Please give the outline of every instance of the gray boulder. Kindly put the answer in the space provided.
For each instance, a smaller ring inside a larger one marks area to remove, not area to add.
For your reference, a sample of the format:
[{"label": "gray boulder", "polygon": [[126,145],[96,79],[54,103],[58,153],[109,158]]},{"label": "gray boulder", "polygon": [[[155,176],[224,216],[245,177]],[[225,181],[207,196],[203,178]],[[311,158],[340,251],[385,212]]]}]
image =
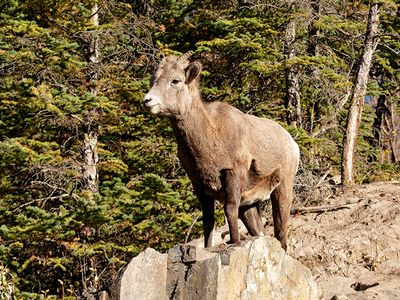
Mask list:
[{"label": "gray boulder", "polygon": [[271,237],[261,237],[256,239],[243,241],[240,245],[231,246],[221,245],[217,247],[206,249],[190,245],[179,245],[169,250],[168,254],[161,254],[152,249],[148,249],[133,259],[118,280],[112,292],[112,299],[131,300],[157,300],[162,299],[189,300],[232,300],[236,299],[247,300],[271,299],[315,300],[319,299],[319,289],[309,270],[297,261],[285,253],[277,240]]}]

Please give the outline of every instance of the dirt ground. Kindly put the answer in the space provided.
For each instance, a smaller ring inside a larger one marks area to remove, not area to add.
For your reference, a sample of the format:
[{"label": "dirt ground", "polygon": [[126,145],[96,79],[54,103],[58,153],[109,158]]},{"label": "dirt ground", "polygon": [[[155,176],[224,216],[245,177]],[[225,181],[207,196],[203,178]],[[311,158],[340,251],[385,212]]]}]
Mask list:
[{"label": "dirt ground", "polygon": [[[355,187],[351,190],[325,200],[322,206],[315,212],[298,213],[292,216],[289,232],[289,254],[300,261],[310,269],[323,291],[323,299],[327,300],[334,299],[376,299],[380,300],[391,299],[400,299],[400,182],[392,181],[369,184]],[[332,211],[323,208],[333,209]]]},{"label": "dirt ground", "polygon": [[[297,208],[307,211],[294,213],[290,221],[288,247],[288,254],[297,259],[311,270],[322,291],[322,300],[368,300],[372,299],[381,300],[393,300],[400,299],[400,180],[390,182],[381,182],[358,186],[345,192],[340,191],[338,187],[335,195],[330,191],[336,187],[331,185],[328,189],[321,189],[313,191],[305,191],[314,199],[300,199],[304,202],[295,201],[294,212]],[[213,239],[216,245],[226,242],[229,238],[227,225],[217,229]],[[263,214],[266,220],[265,230],[267,235],[273,235],[272,219],[270,205],[265,205]],[[204,245],[201,238],[189,243],[198,246]],[[243,235],[247,232],[242,223],[239,229]],[[300,203],[306,202],[307,207],[295,207]],[[315,208],[316,211],[309,212],[310,208]]]}]

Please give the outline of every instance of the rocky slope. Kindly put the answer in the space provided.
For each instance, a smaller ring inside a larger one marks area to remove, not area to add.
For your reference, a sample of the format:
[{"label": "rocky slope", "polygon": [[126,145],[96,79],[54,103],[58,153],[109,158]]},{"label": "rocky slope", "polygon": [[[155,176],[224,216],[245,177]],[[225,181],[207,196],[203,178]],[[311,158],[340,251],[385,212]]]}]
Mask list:
[{"label": "rocky slope", "polygon": [[336,208],[332,211],[326,211],[322,209],[318,212],[293,215],[290,230],[289,254],[311,269],[313,274],[323,291],[324,299],[400,299],[400,182],[389,182],[387,183],[375,183],[356,187],[349,191],[326,201],[322,206]]}]

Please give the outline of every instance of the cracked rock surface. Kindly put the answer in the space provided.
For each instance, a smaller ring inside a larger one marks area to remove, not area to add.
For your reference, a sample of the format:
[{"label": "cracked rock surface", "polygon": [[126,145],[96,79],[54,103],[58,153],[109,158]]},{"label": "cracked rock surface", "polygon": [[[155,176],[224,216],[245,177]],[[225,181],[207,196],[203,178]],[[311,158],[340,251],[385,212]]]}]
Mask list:
[{"label": "cracked rock surface", "polygon": [[139,299],[147,300],[154,299],[164,299],[185,300],[190,299],[213,300],[240,299],[244,300],[271,299],[315,300],[319,299],[319,289],[309,270],[296,260],[287,255],[283,250],[277,240],[271,237],[260,237],[260,238],[243,241],[238,245],[232,246],[221,245],[217,247],[206,249],[190,245],[179,245],[170,249],[167,254],[161,254],[152,249],[148,249],[132,260],[115,285],[112,292],[112,298],[124,300]]}]

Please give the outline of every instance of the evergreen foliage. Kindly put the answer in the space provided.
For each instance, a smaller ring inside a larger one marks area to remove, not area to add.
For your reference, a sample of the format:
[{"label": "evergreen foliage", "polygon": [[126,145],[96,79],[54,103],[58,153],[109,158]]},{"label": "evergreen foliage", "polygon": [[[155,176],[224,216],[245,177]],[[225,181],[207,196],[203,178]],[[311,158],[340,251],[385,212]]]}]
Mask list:
[{"label": "evergreen foliage", "polygon": [[[348,104],[346,100],[351,89],[363,45],[369,1],[348,2],[325,0],[318,1],[319,11],[315,12],[311,1],[301,1],[295,4],[283,0],[261,1],[146,1],[98,0],[100,26],[94,27],[90,20],[93,1],[5,0],[0,6],[0,291],[12,291],[15,299],[42,299],[46,297],[77,297],[83,292],[93,292],[102,288],[124,264],[148,246],[162,251],[185,239],[188,234],[194,237],[201,233],[201,212],[189,181],[179,163],[172,130],[167,119],[151,116],[140,104],[149,86],[151,74],[161,56],[193,50],[204,66],[202,74],[202,93],[205,101],[225,101],[248,113],[275,119],[289,130],[301,147],[303,164],[317,173],[331,166],[333,174],[339,172],[341,146]],[[381,28],[382,36],[370,75],[369,98],[383,97],[398,108],[400,104],[399,89],[400,17],[397,3],[385,0]],[[356,158],[356,174],[358,182],[399,178],[399,165],[379,162],[377,158],[381,150],[374,127],[377,116],[376,108],[366,105],[361,125]],[[98,128],[99,176],[99,193],[91,194],[82,188],[82,151],[84,128],[87,124]],[[296,128],[286,124],[285,96],[287,85],[284,73],[293,65],[298,71],[303,125]],[[296,20],[295,57],[285,57],[285,28],[290,20]],[[99,43],[99,62],[88,64],[89,44],[94,37]],[[217,210],[219,225],[223,222],[222,210]],[[96,95],[89,92],[91,85],[96,85]]]}]

